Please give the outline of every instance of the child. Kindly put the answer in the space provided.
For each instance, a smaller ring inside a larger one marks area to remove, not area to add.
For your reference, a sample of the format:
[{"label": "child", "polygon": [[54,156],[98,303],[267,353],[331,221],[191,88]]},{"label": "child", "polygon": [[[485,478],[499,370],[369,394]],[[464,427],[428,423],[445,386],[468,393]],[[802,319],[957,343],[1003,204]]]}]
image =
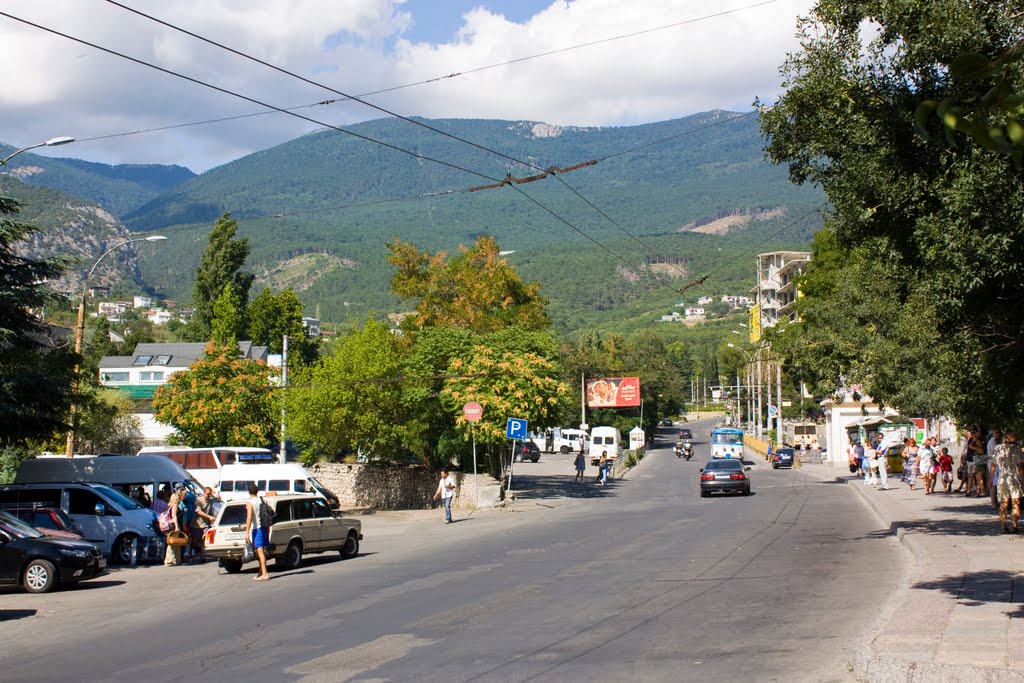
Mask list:
[{"label": "child", "polygon": [[949,455],[947,447],[942,447],[940,451],[940,455],[938,459],[938,466],[942,483],[946,493],[951,493],[953,480],[952,469],[952,457]]}]

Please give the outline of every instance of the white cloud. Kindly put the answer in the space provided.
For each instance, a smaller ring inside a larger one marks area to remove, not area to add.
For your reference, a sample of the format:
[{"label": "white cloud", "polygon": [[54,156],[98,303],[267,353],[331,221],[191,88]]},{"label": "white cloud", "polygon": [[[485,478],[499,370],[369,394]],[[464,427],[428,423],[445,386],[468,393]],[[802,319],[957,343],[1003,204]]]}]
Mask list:
[{"label": "white cloud", "polygon": [[[779,93],[778,65],[795,46],[795,16],[806,11],[812,0],[778,0],[772,4],[377,96],[374,101],[403,114],[433,117],[527,119],[563,124],[620,125],[672,118],[715,108],[746,108],[756,95],[771,99]],[[460,30],[445,44],[412,43],[401,37],[414,20],[398,0],[160,0],[140,0],[132,7],[349,93],[369,92],[744,7],[752,0],[728,0],[712,5],[694,0],[663,0],[641,3],[613,0],[556,1],[524,23],[510,22],[486,9],[486,0],[463,17]],[[84,138],[247,113],[258,107],[0,17],[0,71],[6,75],[0,94],[0,140],[26,146],[59,134]],[[3,11],[282,107],[314,102],[335,96],[202,43],[99,0],[50,0],[33,3],[0,0]],[[80,143],[59,149],[61,154],[114,163],[178,163],[200,170],[296,137],[317,126],[278,114],[229,122]],[[323,122],[346,123],[382,116],[368,107],[349,103],[299,110]]]}]

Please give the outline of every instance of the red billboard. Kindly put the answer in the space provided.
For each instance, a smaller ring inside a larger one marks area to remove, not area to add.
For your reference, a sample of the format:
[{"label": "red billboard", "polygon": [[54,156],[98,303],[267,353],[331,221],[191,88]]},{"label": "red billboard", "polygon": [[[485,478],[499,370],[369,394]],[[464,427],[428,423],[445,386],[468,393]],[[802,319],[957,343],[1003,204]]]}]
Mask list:
[{"label": "red billboard", "polygon": [[639,407],[641,403],[639,377],[625,377],[623,378],[607,378],[588,380],[586,386],[587,408],[614,408]]}]

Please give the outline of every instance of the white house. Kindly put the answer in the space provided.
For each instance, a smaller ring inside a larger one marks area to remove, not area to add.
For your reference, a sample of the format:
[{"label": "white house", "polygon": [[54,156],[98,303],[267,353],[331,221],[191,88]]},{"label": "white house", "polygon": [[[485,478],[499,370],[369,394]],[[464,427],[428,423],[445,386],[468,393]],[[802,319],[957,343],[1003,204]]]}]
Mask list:
[{"label": "white house", "polygon": [[136,309],[148,309],[153,307],[153,299],[149,297],[135,295],[133,299],[132,307]]},{"label": "white house", "polygon": [[700,306],[693,307],[688,307],[684,310],[687,317],[697,317],[705,315],[705,308]]},{"label": "white house", "polygon": [[825,411],[825,433],[828,461],[834,464],[846,465],[847,461],[847,449],[850,445],[847,429],[851,426],[860,423],[870,428],[882,422],[886,417],[898,415],[897,411],[891,408],[882,408],[875,404],[869,396],[859,395],[854,387],[843,391],[832,398],[822,401],[821,405]]},{"label": "white house", "polygon": [[[132,356],[109,356],[102,358],[99,364],[100,385],[117,389],[132,399],[135,405],[134,415],[140,422],[144,445],[164,445],[174,428],[157,421],[153,418],[152,399],[157,388],[168,381],[171,375],[186,370],[204,355],[206,343],[145,343],[137,345]],[[267,362],[268,349],[264,346],[255,346],[249,340],[238,343],[241,358]]]},{"label": "white house", "polygon": [[171,313],[165,310],[150,310],[146,311],[147,318],[156,325],[162,325],[167,323],[174,318]]},{"label": "white house", "polygon": [[128,302],[118,302],[105,301],[97,303],[97,313],[99,317],[115,318],[126,311],[130,305]]},{"label": "white house", "polygon": [[302,317],[302,323],[308,337],[317,337],[321,335],[321,322],[319,319],[311,317]]},{"label": "white house", "polygon": [[713,302],[713,298],[710,296],[702,296],[697,300],[697,304],[701,306],[705,306],[710,304]]}]

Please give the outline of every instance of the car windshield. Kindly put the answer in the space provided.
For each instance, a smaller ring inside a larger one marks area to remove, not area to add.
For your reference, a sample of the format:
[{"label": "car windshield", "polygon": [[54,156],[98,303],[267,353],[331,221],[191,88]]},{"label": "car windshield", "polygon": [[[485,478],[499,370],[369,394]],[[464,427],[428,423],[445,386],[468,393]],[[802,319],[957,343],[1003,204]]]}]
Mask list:
[{"label": "car windshield", "polygon": [[41,538],[45,535],[38,531],[13,515],[6,512],[0,511],[0,523],[9,533],[18,538]]},{"label": "car windshield", "polygon": [[93,489],[100,491],[124,509],[128,510],[143,509],[140,504],[116,490],[106,485],[92,485]]},{"label": "car windshield", "polygon": [[742,469],[742,465],[738,460],[730,459],[720,460],[708,462],[704,470],[738,470]]}]

